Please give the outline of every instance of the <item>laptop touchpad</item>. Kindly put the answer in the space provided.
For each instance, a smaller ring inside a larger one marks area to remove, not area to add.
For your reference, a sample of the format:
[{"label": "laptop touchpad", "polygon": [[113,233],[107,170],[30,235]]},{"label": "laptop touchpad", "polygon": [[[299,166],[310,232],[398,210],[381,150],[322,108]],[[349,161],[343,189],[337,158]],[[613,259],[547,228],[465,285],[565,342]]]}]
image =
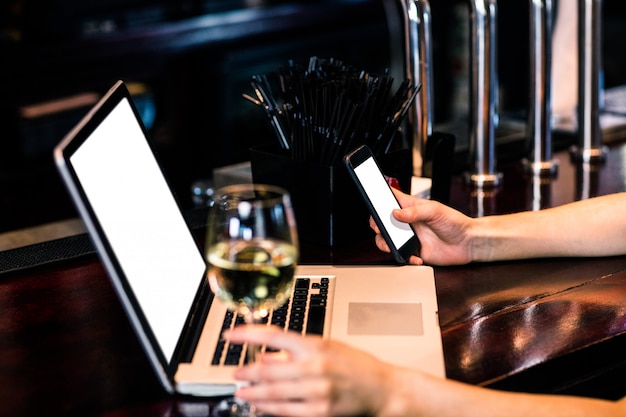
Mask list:
[{"label": "laptop touchpad", "polygon": [[416,336],[423,335],[423,327],[422,308],[421,303],[350,303],[348,314],[348,334],[353,335],[390,335]]}]

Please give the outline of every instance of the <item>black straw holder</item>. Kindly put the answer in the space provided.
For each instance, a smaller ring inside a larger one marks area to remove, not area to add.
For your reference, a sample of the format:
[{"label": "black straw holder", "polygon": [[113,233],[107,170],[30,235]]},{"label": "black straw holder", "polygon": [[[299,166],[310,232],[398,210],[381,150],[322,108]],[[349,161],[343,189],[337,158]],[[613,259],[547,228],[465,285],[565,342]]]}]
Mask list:
[{"label": "black straw holder", "polygon": [[[279,149],[274,145],[267,145],[251,149],[251,168],[254,182],[276,185],[284,188],[290,193],[298,227],[299,238],[303,242],[325,246],[338,247],[344,246],[373,237],[373,233],[368,224],[369,214],[367,208],[343,164],[324,166],[316,163],[294,160],[289,153]],[[396,178],[402,190],[409,193],[412,171],[411,150],[403,149],[382,156],[378,160],[385,175]]]}]

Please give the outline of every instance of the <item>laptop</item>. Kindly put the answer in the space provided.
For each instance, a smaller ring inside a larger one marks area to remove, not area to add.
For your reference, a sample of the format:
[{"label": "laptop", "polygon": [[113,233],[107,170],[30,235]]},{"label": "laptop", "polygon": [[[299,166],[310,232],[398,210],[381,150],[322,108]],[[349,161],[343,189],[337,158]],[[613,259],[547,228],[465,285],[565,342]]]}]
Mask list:
[{"label": "laptop", "polygon": [[[222,396],[232,394],[238,385],[232,378],[234,367],[242,365],[244,359],[231,359],[243,346],[226,346],[220,335],[224,328],[236,325],[236,319],[225,322],[228,313],[223,303],[211,293],[205,278],[206,263],[200,247],[188,225],[161,167],[148,135],[124,83],[119,80],[53,150],[55,162],[134,330],[162,385],[168,392],[197,396]],[[357,266],[299,265],[292,300],[306,288],[312,294],[308,304],[316,308],[325,307],[322,317],[314,312],[300,314],[300,308],[281,313],[273,312],[273,316],[315,318],[313,325],[303,325],[302,333],[311,332],[358,347],[390,363],[421,369],[434,375],[445,377],[445,371],[433,270],[426,266]],[[228,357],[233,364],[221,363]]]}]

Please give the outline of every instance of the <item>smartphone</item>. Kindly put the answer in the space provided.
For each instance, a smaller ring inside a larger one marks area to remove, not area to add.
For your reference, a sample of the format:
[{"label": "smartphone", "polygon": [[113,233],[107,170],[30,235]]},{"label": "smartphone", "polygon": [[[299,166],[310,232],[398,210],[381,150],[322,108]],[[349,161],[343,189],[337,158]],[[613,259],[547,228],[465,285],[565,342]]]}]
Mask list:
[{"label": "smartphone", "polygon": [[420,241],[411,224],[400,222],[393,217],[392,209],[401,208],[392,190],[371,151],[366,145],[362,145],[344,157],[344,161],[352,178],[355,182],[376,223],[388,245],[396,261],[400,263],[406,263],[410,255],[414,254],[420,247]]}]

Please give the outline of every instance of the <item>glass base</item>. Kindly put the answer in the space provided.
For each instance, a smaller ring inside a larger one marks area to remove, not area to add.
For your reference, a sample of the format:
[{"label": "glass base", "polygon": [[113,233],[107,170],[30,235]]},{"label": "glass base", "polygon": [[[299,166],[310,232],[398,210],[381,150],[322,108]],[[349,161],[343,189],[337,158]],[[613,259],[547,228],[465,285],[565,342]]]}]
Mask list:
[{"label": "glass base", "polygon": [[257,417],[254,407],[242,400],[233,397],[220,401],[215,407],[211,415],[213,417]]}]

